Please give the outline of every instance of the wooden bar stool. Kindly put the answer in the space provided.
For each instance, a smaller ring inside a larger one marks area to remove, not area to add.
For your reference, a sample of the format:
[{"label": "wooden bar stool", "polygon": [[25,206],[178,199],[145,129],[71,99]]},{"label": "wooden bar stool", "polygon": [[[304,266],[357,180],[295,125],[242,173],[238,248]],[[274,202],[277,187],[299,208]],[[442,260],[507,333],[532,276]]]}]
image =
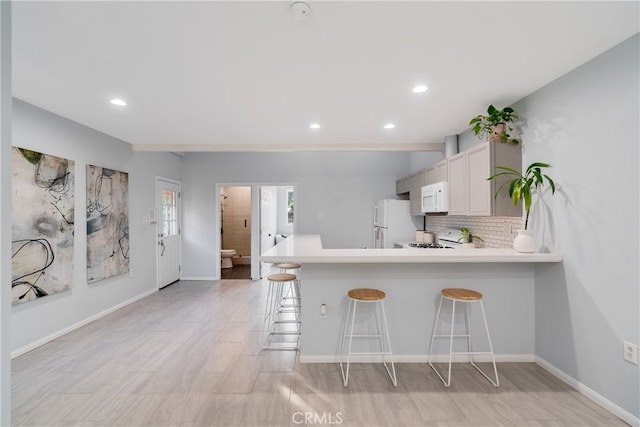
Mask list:
[{"label": "wooden bar stool", "polygon": [[286,307],[290,308],[295,305],[299,313],[301,304],[300,281],[300,274],[301,264],[297,263],[281,263],[276,265],[279,269],[281,274],[296,274],[297,278],[293,283],[293,286],[287,287],[286,292],[281,297],[281,301],[283,308]]},{"label": "wooden bar stool", "polygon": [[[272,274],[267,277],[269,287],[265,307],[265,312],[263,322],[263,349],[286,350],[297,350],[300,332],[300,304],[283,305],[282,301],[285,287],[292,288],[297,280],[297,276],[293,274]],[[295,342],[287,342],[273,343],[271,339],[275,336],[296,336]]]},{"label": "wooden bar stool", "polygon": [[[391,380],[394,387],[397,387],[397,379],[394,365],[388,328],[384,306],[385,293],[381,290],[361,288],[348,291],[349,303],[344,329],[340,357],[340,365],[344,386],[347,388],[351,355],[378,355],[382,357],[383,364]],[[377,334],[362,334],[354,335],[354,328],[357,304],[358,302],[365,303],[376,303],[375,317],[376,317]],[[352,343],[354,338],[379,338],[380,352],[352,352]],[[349,341],[346,364],[346,370],[343,365],[343,360],[345,344],[348,337]],[[390,371],[384,356],[389,356],[391,368]],[[384,351],[384,338],[386,338],[388,351]]]},{"label": "wooden bar stool", "polygon": [[[495,387],[499,387],[499,382],[493,349],[482,301],[483,295],[479,292],[467,289],[453,288],[441,289],[441,295],[429,348],[428,363],[447,388],[451,382],[451,369],[453,354],[468,355],[470,364],[492,383]],[[471,337],[470,312],[470,303],[479,303],[484,323],[485,329],[490,351],[486,352],[476,352],[472,351]],[[444,378],[432,363],[432,349],[435,338],[447,338],[450,340],[449,345],[449,357],[447,381]],[[441,334],[437,334],[443,300],[447,300],[452,302],[452,312],[450,333],[445,335]],[[454,334],[455,314],[455,310],[456,302],[465,303],[465,318],[466,334]],[[495,381],[488,376],[483,370],[478,367],[473,358],[474,355],[491,355],[493,366]],[[463,337],[467,339],[467,352],[453,352],[453,340],[458,337]]]}]

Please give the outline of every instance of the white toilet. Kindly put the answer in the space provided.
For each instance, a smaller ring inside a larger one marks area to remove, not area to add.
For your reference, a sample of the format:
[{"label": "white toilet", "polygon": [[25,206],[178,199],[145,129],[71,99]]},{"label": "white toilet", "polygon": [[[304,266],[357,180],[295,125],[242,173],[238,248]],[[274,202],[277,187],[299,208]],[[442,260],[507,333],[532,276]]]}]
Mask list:
[{"label": "white toilet", "polygon": [[221,252],[221,268],[233,268],[232,257],[236,255],[236,250],[230,249],[222,249]]}]

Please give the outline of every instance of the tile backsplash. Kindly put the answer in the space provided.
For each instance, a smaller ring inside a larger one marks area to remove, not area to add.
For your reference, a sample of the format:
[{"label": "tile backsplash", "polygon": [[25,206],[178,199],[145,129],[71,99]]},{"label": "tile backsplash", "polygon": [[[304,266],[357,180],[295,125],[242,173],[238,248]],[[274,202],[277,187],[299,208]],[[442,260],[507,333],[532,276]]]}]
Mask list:
[{"label": "tile backsplash", "polygon": [[437,234],[441,231],[448,228],[468,228],[472,234],[480,237],[484,240],[475,242],[478,247],[486,247],[495,248],[512,247],[513,241],[517,234],[516,230],[522,227],[522,219],[518,217],[481,217],[438,215],[428,215],[426,222],[426,229]]}]

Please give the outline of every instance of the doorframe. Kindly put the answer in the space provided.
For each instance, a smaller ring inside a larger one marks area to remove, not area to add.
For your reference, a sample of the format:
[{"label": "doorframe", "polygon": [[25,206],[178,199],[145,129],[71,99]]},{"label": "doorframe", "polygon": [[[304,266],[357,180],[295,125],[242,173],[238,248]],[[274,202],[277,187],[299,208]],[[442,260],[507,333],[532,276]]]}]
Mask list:
[{"label": "doorframe", "polygon": [[[182,266],[182,245],[183,211],[181,194],[182,190],[181,181],[156,175],[155,182],[155,203],[154,212],[149,211],[149,220],[150,224],[154,218],[155,222],[155,232],[154,237],[155,241],[156,277],[156,290],[160,290],[160,247],[159,240],[161,232],[160,210],[161,202],[159,195],[160,181],[164,181],[178,186],[179,196],[179,207],[178,211],[179,219],[178,224],[179,236],[178,243],[179,265]],[[181,280],[182,274],[182,270],[180,266],[178,281]]]},{"label": "doorframe", "polygon": [[[298,205],[298,193],[297,184],[289,182],[285,183],[279,182],[219,182],[215,184],[215,197],[213,222],[216,226],[215,236],[217,237],[217,243],[214,258],[215,268],[217,280],[221,280],[221,259],[220,252],[222,247],[221,224],[220,205],[221,187],[230,186],[251,186],[251,280],[260,280],[260,226],[261,222],[260,211],[260,190],[262,186],[277,187],[293,187],[297,207]],[[297,228],[297,217],[296,213],[299,209],[294,209],[293,224],[293,232],[295,235]]]}]

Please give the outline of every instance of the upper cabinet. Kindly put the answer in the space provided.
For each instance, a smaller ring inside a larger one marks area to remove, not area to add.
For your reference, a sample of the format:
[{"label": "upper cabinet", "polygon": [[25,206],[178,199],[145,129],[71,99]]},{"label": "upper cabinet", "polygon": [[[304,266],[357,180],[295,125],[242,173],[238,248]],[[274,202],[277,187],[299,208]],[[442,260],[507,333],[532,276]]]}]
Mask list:
[{"label": "upper cabinet", "polygon": [[442,182],[446,182],[448,179],[448,163],[446,158],[426,170],[426,185]]},{"label": "upper cabinet", "polygon": [[411,180],[411,176],[407,177],[405,177],[400,179],[396,181],[396,194],[398,195],[405,194],[409,193],[410,189]]},{"label": "upper cabinet", "polygon": [[519,171],[522,170],[522,161],[521,148],[506,144],[491,142],[484,142],[448,158],[449,194],[449,215],[498,216],[522,216],[522,206],[514,207],[506,191],[500,192],[497,198],[494,197],[495,192],[506,179],[487,181],[488,177],[495,173],[495,166],[505,166]]},{"label": "upper cabinet", "polygon": [[423,170],[413,175],[411,179],[410,196],[410,206],[411,214],[415,216],[423,215],[421,207],[421,192],[423,186],[427,185],[427,170]]},{"label": "upper cabinet", "polygon": [[448,163],[446,158],[429,168],[421,170],[414,174],[396,181],[396,194],[400,195],[409,193],[411,204],[411,215],[424,215],[421,208],[421,191],[423,186],[439,182],[447,181],[448,177]]},{"label": "upper cabinet", "polygon": [[435,175],[436,179],[434,183],[443,182],[448,181],[448,161],[449,160],[445,159],[435,165]]}]

